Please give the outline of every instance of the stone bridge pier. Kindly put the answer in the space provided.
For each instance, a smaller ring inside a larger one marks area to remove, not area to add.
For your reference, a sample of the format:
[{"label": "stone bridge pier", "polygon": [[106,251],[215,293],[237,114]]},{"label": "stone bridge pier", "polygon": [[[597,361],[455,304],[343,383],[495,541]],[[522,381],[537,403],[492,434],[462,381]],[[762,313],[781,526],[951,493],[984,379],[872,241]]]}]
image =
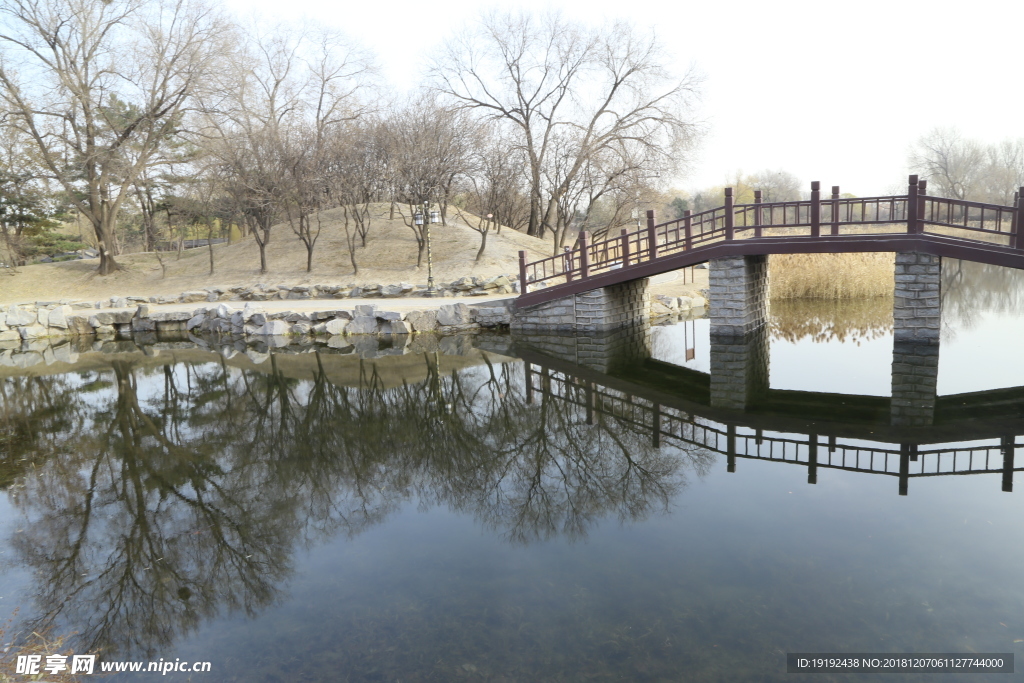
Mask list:
[{"label": "stone bridge pier", "polygon": [[[768,388],[768,329],[770,288],[767,256],[741,256],[712,260],[710,265],[711,400],[713,406],[741,409],[755,396]],[[892,367],[891,424],[903,426],[926,426],[932,424],[936,400],[941,318],[940,295],[941,260],[938,256],[913,252],[902,252],[895,255],[894,288],[894,345]]]},{"label": "stone bridge pier", "polygon": [[769,337],[767,324],[761,326],[744,335],[735,335],[712,334],[710,340],[710,407],[737,410],[745,410],[748,405],[766,394],[769,388]]},{"label": "stone bridge pier", "polygon": [[743,410],[751,400],[767,392],[769,381],[769,338],[768,334],[769,292],[768,256],[740,256],[713,260],[709,264],[710,308],[710,402],[712,407]]},{"label": "stone bridge pier", "polygon": [[650,295],[648,290],[649,278],[635,280],[565,297],[540,304],[518,308],[514,311],[510,327],[513,332],[546,334],[555,331],[592,333],[649,324]]},{"label": "stone bridge pier", "polygon": [[936,255],[912,253],[897,253],[895,261],[894,322],[894,345],[892,371],[891,424],[901,426],[925,426],[933,424],[937,384],[941,319],[940,294],[941,259]]},{"label": "stone bridge pier", "polygon": [[768,256],[742,256],[717,259],[709,261],[710,319],[710,329],[712,337],[741,337],[760,328],[768,322],[769,310],[769,289]]}]

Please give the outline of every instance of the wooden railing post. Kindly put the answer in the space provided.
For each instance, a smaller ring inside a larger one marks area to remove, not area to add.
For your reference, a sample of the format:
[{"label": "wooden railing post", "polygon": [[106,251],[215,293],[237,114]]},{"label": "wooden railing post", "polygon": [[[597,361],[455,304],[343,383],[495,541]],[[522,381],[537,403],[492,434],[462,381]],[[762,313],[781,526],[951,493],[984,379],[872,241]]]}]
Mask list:
[{"label": "wooden railing post", "polygon": [[628,267],[630,264],[630,254],[629,233],[626,228],[621,228],[621,247],[623,267]]},{"label": "wooden railing post", "polygon": [[907,233],[916,233],[917,227],[918,193],[919,188],[917,175],[909,175],[908,190],[906,209]]},{"label": "wooden railing post", "polygon": [[520,250],[519,253],[520,294],[526,294],[528,290],[526,275],[527,272],[526,267],[526,250]]},{"label": "wooden railing post", "polygon": [[571,282],[573,278],[573,260],[571,248],[565,245],[563,248],[563,267],[566,277],[566,282]]},{"label": "wooden railing post", "polygon": [[589,251],[590,243],[590,234],[586,231],[581,231],[579,236],[580,252],[580,262],[581,278],[585,279],[589,277],[590,263],[590,255]]},{"label": "wooden railing post", "polygon": [[760,204],[762,203],[762,190],[754,190],[754,202],[755,206],[754,211],[754,223],[755,229],[754,234],[756,238],[762,237],[762,217]]},{"label": "wooden railing post", "polygon": [[810,211],[811,233],[812,237],[820,237],[821,208],[820,189],[820,181],[812,181],[811,186],[811,207]]},{"label": "wooden railing post", "polygon": [[918,183],[918,200],[917,221],[916,232],[920,234],[924,234],[925,212],[925,197],[927,193],[927,180],[921,179]]},{"label": "wooden railing post", "polygon": [[725,190],[724,204],[725,214],[724,218],[725,222],[725,230],[726,240],[733,240],[734,236],[734,217],[733,208],[734,204],[733,193],[733,188],[727,187]]},{"label": "wooden railing post", "polygon": [[832,186],[831,220],[832,218],[831,235],[839,235],[839,212],[840,186]]},{"label": "wooden railing post", "polygon": [[654,210],[647,210],[646,214],[647,224],[647,230],[649,246],[650,259],[652,260],[657,258],[658,254],[658,247],[657,236],[655,226],[655,214]]},{"label": "wooden railing post", "polygon": [[686,251],[692,249],[692,221],[691,217],[692,213],[689,209],[684,210],[684,225],[685,247]]},{"label": "wooden railing post", "polygon": [[1015,216],[1016,222],[1013,246],[1018,249],[1024,249],[1024,187],[1021,187],[1016,194],[1016,202],[1015,200],[1016,210]]}]

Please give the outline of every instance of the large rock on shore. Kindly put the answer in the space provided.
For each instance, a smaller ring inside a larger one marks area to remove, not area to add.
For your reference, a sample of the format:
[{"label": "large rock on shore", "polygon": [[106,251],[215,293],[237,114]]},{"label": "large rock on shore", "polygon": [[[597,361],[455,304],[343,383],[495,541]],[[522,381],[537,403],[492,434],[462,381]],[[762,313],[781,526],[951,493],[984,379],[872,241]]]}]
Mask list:
[{"label": "large rock on shore", "polygon": [[324,326],[325,333],[334,336],[340,335],[345,333],[346,329],[349,324],[349,320],[341,318],[337,318],[327,322]]},{"label": "large rock on shore", "polygon": [[49,330],[46,327],[36,324],[19,327],[20,337],[25,340],[36,339],[50,336]]},{"label": "large rock on shore", "polygon": [[194,317],[192,311],[157,311],[149,314],[149,319],[155,322],[161,323],[164,322],[185,322]]},{"label": "large rock on shore", "polygon": [[285,321],[279,320],[269,320],[259,330],[257,334],[264,336],[282,336],[289,333],[290,326]]},{"label": "large rock on shore", "polygon": [[59,328],[66,331],[69,327],[68,322],[68,317],[72,315],[72,310],[70,306],[66,305],[59,305],[49,312],[47,322],[50,327]]},{"label": "large rock on shore", "polygon": [[[377,332],[378,323],[376,316],[357,315],[352,321],[347,324],[345,331],[348,334],[373,334]],[[359,308],[366,308],[364,307],[356,307]]]},{"label": "large rock on shore", "polygon": [[473,322],[471,309],[465,304],[461,303],[450,305],[442,305],[437,313],[437,322],[443,326],[452,326],[469,324]]},{"label": "large rock on shore", "polygon": [[90,324],[91,315],[87,314],[78,313],[65,317],[68,325],[68,333],[74,335],[92,335],[95,331],[94,326]]},{"label": "large rock on shore", "polygon": [[410,325],[413,331],[420,332],[434,331],[437,327],[437,311],[412,311],[406,315],[405,321]]},{"label": "large rock on shore", "polygon": [[136,311],[130,310],[114,310],[112,311],[102,311],[90,317],[89,322],[92,327],[96,328],[121,324],[130,324]]},{"label": "large rock on shore", "polygon": [[18,327],[32,324],[37,322],[37,315],[35,310],[30,310],[24,309],[16,305],[11,305],[8,310],[6,317],[6,324],[11,327]]}]

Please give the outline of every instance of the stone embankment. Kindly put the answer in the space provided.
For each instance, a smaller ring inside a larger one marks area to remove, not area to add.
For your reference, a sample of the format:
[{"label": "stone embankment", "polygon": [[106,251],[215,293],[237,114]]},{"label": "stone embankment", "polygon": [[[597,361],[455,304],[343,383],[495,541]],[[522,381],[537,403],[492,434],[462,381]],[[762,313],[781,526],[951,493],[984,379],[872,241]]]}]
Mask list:
[{"label": "stone embankment", "polygon": [[[428,296],[428,286],[401,283],[397,284],[379,284],[349,285],[333,284],[287,285],[218,286],[185,292],[176,295],[143,297],[135,296],[113,297],[110,306],[116,308],[124,308],[134,304],[163,304],[229,301],[257,301],[322,299],[411,298]],[[471,296],[487,296],[518,293],[517,275],[500,275],[489,278],[467,276],[450,283],[441,283],[436,286],[434,296],[441,298]]]},{"label": "stone embankment", "polygon": [[[490,328],[507,328],[511,322],[514,297],[504,296],[512,288],[498,277],[475,285],[491,297],[469,303],[409,299],[387,305],[364,302],[338,305],[322,298],[338,296],[322,286],[246,289],[231,295],[239,297],[231,302],[208,301],[210,305],[193,307],[191,294],[151,302],[140,297],[117,297],[101,302],[45,302],[0,306],[0,342],[17,342],[51,338],[94,336],[100,340],[125,339],[140,333],[207,333],[253,337],[326,338],[359,335],[405,335],[426,332],[446,334]],[[655,319],[702,308],[707,304],[702,297],[672,297],[660,295],[652,298],[650,314]],[[252,299],[274,293],[278,299]],[[204,292],[209,297],[220,297],[216,291]]]},{"label": "stone embankment", "polygon": [[203,332],[230,335],[273,337],[335,337],[345,335],[398,335],[425,332],[447,333],[508,326],[511,319],[511,298],[505,298],[468,306],[464,303],[442,304],[429,310],[403,310],[399,307],[380,308],[377,304],[362,304],[344,308],[313,302],[282,310],[274,310],[255,302],[248,302],[241,308],[227,303],[197,308],[143,304],[130,308],[87,309],[76,304],[43,303],[32,305],[13,305],[0,310],[0,343],[56,337],[94,336],[100,339],[128,338],[137,333]]}]

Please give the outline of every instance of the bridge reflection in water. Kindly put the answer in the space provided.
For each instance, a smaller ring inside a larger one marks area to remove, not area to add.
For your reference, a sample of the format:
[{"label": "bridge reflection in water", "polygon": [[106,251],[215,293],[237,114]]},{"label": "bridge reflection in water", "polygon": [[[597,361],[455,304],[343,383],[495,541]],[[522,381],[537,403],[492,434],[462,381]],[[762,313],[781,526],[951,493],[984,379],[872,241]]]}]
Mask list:
[{"label": "bridge reflection in water", "polygon": [[738,459],[760,460],[807,467],[807,483],[816,484],[819,469],[825,468],[897,477],[899,495],[906,495],[912,478],[977,474],[1001,474],[1002,491],[1013,491],[1013,473],[1024,469],[1014,464],[1017,439],[1024,423],[1024,387],[937,397],[938,346],[894,345],[891,398],[771,389],[768,382],[769,347],[767,326],[747,337],[711,338],[710,375],[651,358],[650,328],[638,327],[601,335],[534,335],[515,342],[515,353],[526,363],[526,401],[556,400],[578,407],[589,425],[610,419],[650,436],[653,445],[692,447],[725,455],[728,472],[736,472]]}]

